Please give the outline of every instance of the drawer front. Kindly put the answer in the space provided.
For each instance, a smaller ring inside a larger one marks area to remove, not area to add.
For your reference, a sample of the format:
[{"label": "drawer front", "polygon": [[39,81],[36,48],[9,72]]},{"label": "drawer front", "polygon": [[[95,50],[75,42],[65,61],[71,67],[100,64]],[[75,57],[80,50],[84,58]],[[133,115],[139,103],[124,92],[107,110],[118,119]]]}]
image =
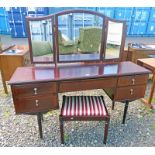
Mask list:
[{"label": "drawer front", "polygon": [[119,101],[132,100],[138,99],[144,97],[146,88],[146,85],[138,85],[140,86],[135,86],[123,87],[117,88],[115,97],[115,101]]},{"label": "drawer front", "polygon": [[31,113],[42,112],[47,111],[51,109],[57,109],[59,107],[58,102],[58,98],[56,94],[48,94],[45,96],[40,96],[29,98],[15,98],[14,101],[15,109],[17,114],[20,113]]},{"label": "drawer front", "polygon": [[52,93],[56,93],[57,89],[56,83],[54,82],[49,82],[47,83],[32,84],[16,85],[12,86],[12,89],[14,96],[18,97],[25,96],[35,96],[43,94]]},{"label": "drawer front", "polygon": [[115,87],[117,82],[117,78],[107,78],[103,79],[98,79],[86,80],[70,81],[60,82],[59,87],[59,92],[75,91],[85,90],[94,89],[109,88]]},{"label": "drawer front", "polygon": [[136,75],[134,76],[126,76],[118,78],[118,86],[128,86],[135,85],[146,84],[147,83],[148,75]]}]

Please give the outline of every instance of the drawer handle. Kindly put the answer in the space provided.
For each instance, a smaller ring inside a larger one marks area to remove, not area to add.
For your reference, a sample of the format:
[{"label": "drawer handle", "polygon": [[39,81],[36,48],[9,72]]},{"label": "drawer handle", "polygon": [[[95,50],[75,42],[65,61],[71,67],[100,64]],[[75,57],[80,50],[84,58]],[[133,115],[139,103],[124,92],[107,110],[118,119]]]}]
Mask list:
[{"label": "drawer handle", "polygon": [[36,88],[34,88],[34,95],[37,95],[39,93],[37,91],[39,90]]},{"label": "drawer handle", "polygon": [[134,86],[135,82],[135,79],[132,79],[132,83]]},{"label": "drawer handle", "polygon": [[130,94],[133,95],[133,89],[130,89]]},{"label": "drawer handle", "polygon": [[39,100],[35,100],[35,103],[37,107],[39,106],[38,101],[39,103]]}]

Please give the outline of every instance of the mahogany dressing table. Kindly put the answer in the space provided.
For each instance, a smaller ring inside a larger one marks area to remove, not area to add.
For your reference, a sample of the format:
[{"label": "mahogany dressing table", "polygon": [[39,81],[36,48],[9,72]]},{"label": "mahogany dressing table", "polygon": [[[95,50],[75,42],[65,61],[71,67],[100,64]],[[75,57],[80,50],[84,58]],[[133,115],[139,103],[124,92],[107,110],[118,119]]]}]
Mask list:
[{"label": "mahogany dressing table", "polygon": [[[42,113],[46,112],[50,110],[59,108],[58,99],[58,93],[84,90],[99,89],[103,89],[113,101],[118,101],[125,102],[125,107],[123,119],[124,124],[129,101],[132,101],[143,97],[144,96],[147,83],[148,75],[150,71],[131,62],[121,62],[125,39],[126,30],[126,26],[125,22],[111,19],[103,15],[103,14],[92,11],[84,10],[69,10],[44,17],[28,17],[27,20],[28,36],[31,61],[35,66],[31,67],[21,67],[17,68],[9,82],[11,86],[12,93],[16,114],[37,114],[40,134],[41,139],[42,137],[42,128],[41,124],[42,120]],[[84,24],[81,25],[81,17]],[[63,28],[67,26],[67,31]],[[44,66],[36,66],[41,64]],[[50,64],[54,66],[49,66]]]}]

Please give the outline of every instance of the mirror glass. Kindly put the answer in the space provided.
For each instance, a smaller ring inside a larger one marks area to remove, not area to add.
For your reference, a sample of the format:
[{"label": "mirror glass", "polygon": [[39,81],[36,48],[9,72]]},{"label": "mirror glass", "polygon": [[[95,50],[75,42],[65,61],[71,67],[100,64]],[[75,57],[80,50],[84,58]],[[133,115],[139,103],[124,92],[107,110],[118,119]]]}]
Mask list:
[{"label": "mirror glass", "polygon": [[93,14],[83,13],[72,13],[68,14],[65,14],[58,16],[58,51],[59,55],[58,59],[59,62],[76,61],[99,60],[100,58],[100,49],[102,37],[102,35],[103,17],[98,16]]},{"label": "mirror glass", "polygon": [[46,19],[48,20],[29,21],[30,33],[31,38],[32,56],[33,62],[44,62],[46,63],[53,62],[53,44],[52,21],[51,19]]},{"label": "mirror glass", "polygon": [[106,46],[105,55],[105,59],[112,59],[119,58],[120,56],[121,45],[123,32],[123,23],[120,23],[112,21],[108,21],[108,28],[107,37]]}]

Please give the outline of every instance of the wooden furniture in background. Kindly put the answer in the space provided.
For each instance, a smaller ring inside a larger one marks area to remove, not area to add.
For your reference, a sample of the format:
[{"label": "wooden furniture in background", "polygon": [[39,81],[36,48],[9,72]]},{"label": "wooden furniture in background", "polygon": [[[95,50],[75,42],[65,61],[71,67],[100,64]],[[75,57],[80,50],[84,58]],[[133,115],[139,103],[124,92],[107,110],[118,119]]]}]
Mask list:
[{"label": "wooden furniture in background", "polygon": [[5,92],[6,93],[8,93],[6,83],[6,81],[9,81],[12,75],[16,69],[17,67],[30,65],[31,64],[30,59],[29,51],[27,46],[12,46],[14,47],[4,50],[0,55],[0,64],[1,74],[3,85]]},{"label": "wooden furniture in background", "polygon": [[0,53],[2,53],[7,50],[8,50],[14,47],[16,45],[1,45],[0,49]]},{"label": "wooden furniture in background", "polygon": [[110,117],[107,110],[105,102],[103,96],[65,96],[64,94],[63,98],[61,112],[59,117],[60,123],[61,141],[61,143],[64,143],[64,122],[67,121],[105,121],[104,138],[103,143],[106,144],[108,133],[108,129],[109,125]]},{"label": "wooden furniture in background", "polygon": [[155,87],[155,58],[147,58],[143,59],[139,59],[137,60],[137,64],[138,64],[152,71],[153,75],[152,80],[152,85],[148,100],[147,100],[143,98],[142,100],[149,108],[153,108],[152,103],[151,105],[152,100]]},{"label": "wooden furniture in background", "polygon": [[155,53],[155,45],[138,44],[133,44],[131,42],[128,46],[127,60],[126,58],[127,61],[133,61],[131,62],[137,63],[137,60],[143,58],[150,58],[150,55],[154,55]]},{"label": "wooden furniture in background", "polygon": [[[20,67],[16,70],[9,82],[11,86],[13,98],[16,114],[37,114],[38,118],[38,122],[40,131],[40,136],[42,139],[41,115],[42,113],[59,107],[58,97],[58,93],[77,91],[85,90],[98,89],[111,89],[115,90],[113,93],[116,101],[124,101],[128,106],[129,101],[138,99],[144,97],[146,87],[147,83],[147,78],[150,71],[146,69],[131,62],[119,62],[121,63],[95,64],[83,64],[63,66],[51,67]],[[125,119],[127,111],[127,106],[124,112],[123,123],[125,123]],[[132,79],[136,79],[135,80],[134,84]]]}]

